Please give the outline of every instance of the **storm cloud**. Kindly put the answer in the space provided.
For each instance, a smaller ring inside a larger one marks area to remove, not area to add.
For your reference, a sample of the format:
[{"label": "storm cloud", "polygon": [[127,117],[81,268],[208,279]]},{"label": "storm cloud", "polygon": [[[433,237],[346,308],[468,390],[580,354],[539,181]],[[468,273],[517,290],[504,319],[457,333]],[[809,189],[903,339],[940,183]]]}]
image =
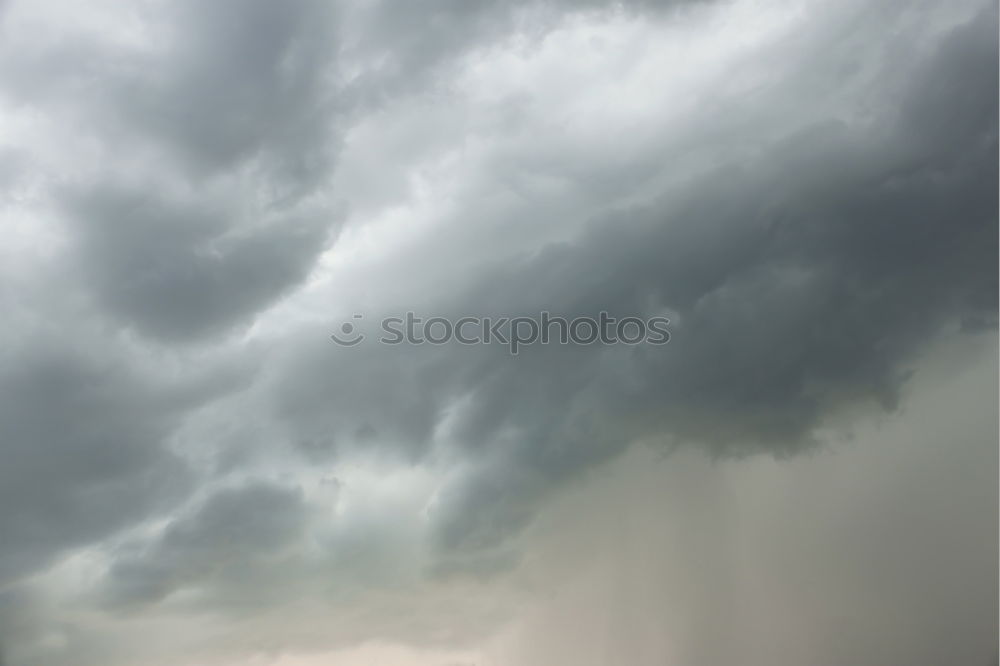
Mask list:
[{"label": "storm cloud", "polygon": [[[301,663],[282,659],[332,650],[405,650],[410,663],[481,660],[539,589],[523,582],[563,537],[537,532],[573,494],[612,468],[639,477],[633,462],[647,455],[681,486],[693,458],[748,470],[762,457],[794,470],[821,450],[831,455],[877,420],[906,424],[915,376],[943,377],[941,350],[976,349],[952,364],[965,369],[984,359],[997,327],[997,9],[989,2],[678,1],[358,2],[98,2],[87,8],[49,0],[0,3],[0,201],[7,225],[0,255],[0,505],[0,643],[10,664]],[[426,317],[661,316],[670,319],[669,345],[528,345],[515,357],[502,345],[384,345],[377,342],[379,320],[410,312]],[[644,646],[646,663],[725,664],[736,654],[683,623],[723,607],[710,586],[704,598],[682,589],[672,648]],[[771,572],[755,556],[707,555],[701,570],[694,552],[728,547],[715,514],[704,519],[721,541],[694,546],[687,567],[706,579],[744,565]],[[683,503],[711,502],[706,489],[663,492],[672,525],[698,525]],[[978,424],[956,456],[988,456],[988,429]],[[996,414],[995,392],[968,390],[976,419]],[[329,336],[351,321],[368,337],[357,347],[338,346]],[[807,660],[829,637],[804,630],[791,653]],[[844,646],[853,663],[876,663],[879,644]],[[986,509],[956,539],[997,530]],[[604,504],[651,523],[648,510],[619,497]],[[616,531],[610,517],[578,540],[593,545]],[[921,493],[900,476],[901,491],[886,491],[886,507]],[[995,488],[995,479],[978,478],[967,509]],[[753,514],[778,539],[790,539],[777,518]],[[536,663],[546,651],[520,648],[512,664]],[[978,558],[969,576],[994,576]],[[908,517],[900,540],[920,529]],[[858,591],[858,604],[884,605]]]}]

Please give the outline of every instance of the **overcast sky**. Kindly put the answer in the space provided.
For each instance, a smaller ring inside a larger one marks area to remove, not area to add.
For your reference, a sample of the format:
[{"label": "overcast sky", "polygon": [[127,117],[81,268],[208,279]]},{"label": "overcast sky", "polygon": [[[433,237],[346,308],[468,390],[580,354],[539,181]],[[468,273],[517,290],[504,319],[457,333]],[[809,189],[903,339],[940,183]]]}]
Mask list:
[{"label": "overcast sky", "polygon": [[[0,0],[0,663],[8,666],[986,666],[997,663],[997,87],[997,9],[993,0],[136,0]],[[379,319],[409,312],[430,316],[669,317],[669,344],[530,344],[513,356],[504,345],[384,345],[375,340]],[[369,337],[352,348],[330,339],[347,322]]]}]

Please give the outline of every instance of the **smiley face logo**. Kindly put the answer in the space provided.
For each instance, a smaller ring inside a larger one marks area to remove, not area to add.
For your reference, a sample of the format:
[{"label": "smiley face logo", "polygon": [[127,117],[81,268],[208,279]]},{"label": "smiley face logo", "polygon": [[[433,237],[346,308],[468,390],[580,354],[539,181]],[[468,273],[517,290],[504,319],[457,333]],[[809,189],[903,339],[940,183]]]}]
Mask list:
[{"label": "smiley face logo", "polygon": [[[364,334],[357,332],[354,324],[350,322],[344,322],[340,327],[340,334],[334,333],[330,336],[338,345],[351,347],[363,341],[365,337]],[[353,319],[358,320],[362,319],[362,315],[354,314]]]}]

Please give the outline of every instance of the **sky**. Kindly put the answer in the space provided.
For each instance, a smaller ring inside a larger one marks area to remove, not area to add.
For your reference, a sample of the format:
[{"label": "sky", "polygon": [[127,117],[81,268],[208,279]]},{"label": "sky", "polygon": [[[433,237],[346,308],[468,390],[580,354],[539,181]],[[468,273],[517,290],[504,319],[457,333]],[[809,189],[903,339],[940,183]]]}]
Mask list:
[{"label": "sky", "polygon": [[[996,666],[998,633],[998,9],[992,0],[874,0],[213,0],[0,0],[0,663],[4,666],[932,666]],[[387,317],[536,319],[541,315],[669,321],[669,341],[497,344],[385,344],[378,335]]]}]

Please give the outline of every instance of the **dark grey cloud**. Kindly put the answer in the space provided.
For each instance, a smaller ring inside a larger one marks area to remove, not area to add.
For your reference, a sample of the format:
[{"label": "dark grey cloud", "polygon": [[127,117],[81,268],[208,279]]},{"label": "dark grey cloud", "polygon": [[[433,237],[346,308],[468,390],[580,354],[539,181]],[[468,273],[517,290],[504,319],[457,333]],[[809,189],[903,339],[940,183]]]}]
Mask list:
[{"label": "dark grey cloud", "polygon": [[68,197],[66,205],[77,240],[82,273],[103,305],[126,325],[152,337],[169,341],[182,341],[226,331],[231,326],[251,318],[305,278],[336,221],[329,211],[266,211],[257,219],[241,219],[242,212],[233,205],[165,200],[154,194],[100,189]]},{"label": "dark grey cloud", "polygon": [[570,316],[607,310],[617,315],[673,313],[674,341],[666,348],[528,348],[514,360],[501,349],[316,349],[288,368],[275,399],[291,406],[283,416],[302,443],[345,437],[368,447],[354,432],[380,432],[406,456],[428,451],[434,425],[461,400],[450,425],[454,438],[480,465],[447,494],[439,516],[443,545],[476,551],[496,546],[529,520],[539,496],[554,485],[622,451],[633,439],[651,437],[674,443],[701,443],[718,455],[764,451],[785,455],[813,445],[815,428],[830,426],[839,410],[866,404],[893,410],[913,362],[926,343],[949,328],[996,322],[996,43],[992,8],[953,30],[933,53],[901,70],[909,81],[899,99],[887,100],[876,119],[863,124],[824,120],[788,135],[751,162],[734,162],[715,169],[681,193],[640,208],[626,208],[593,222],[591,232],[571,243],[555,244],[481,277],[478,286],[435,301],[442,314],[532,315],[546,309]]},{"label": "dark grey cloud", "polygon": [[28,345],[4,352],[0,384],[0,438],[3,442],[4,463],[0,469],[0,527],[6,536],[0,556],[0,580],[7,581],[50,564],[53,557],[71,546],[91,543],[163,507],[187,489],[193,479],[184,462],[165,449],[164,442],[181,409],[113,360],[98,360],[68,349],[61,351],[49,345]]},{"label": "dark grey cloud", "polygon": [[[121,626],[170,618],[213,617],[220,650],[280,652],[283,632],[310,647],[388,638],[439,646],[482,635],[494,610],[465,599],[522,563],[524,533],[552,495],[644,441],[666,451],[687,445],[715,457],[790,456],[852,429],[848,412],[894,412],[929,345],[997,327],[997,47],[995,6],[970,0],[946,9],[925,3],[819,3],[815,19],[778,4],[584,0],[336,4],[224,2],[144,3],[129,11],[103,8],[85,21],[57,4],[0,3],[0,126],[13,129],[0,147],[0,204],[14,231],[0,254],[0,303],[11,322],[0,338],[0,641],[25,663],[137,663],[154,648],[121,640]],[[413,309],[425,315],[667,315],[673,339],[667,347],[535,346],[512,358],[503,347],[335,345],[327,337],[356,307],[369,323]],[[296,601],[330,620],[332,627],[287,627],[271,615]],[[754,17],[738,41],[728,25]],[[610,72],[588,71],[594,53]]]},{"label": "dark grey cloud", "polygon": [[307,515],[301,492],[292,489],[258,483],[252,485],[222,490],[208,499],[191,514],[175,520],[164,529],[162,536],[140,553],[122,553],[109,573],[109,601],[116,606],[128,607],[159,601],[169,593],[189,587],[211,594],[217,604],[241,606],[241,598],[257,600],[257,585],[246,586],[246,581],[253,579],[259,583],[276,568],[282,568],[282,554],[295,547],[297,541],[303,537]]},{"label": "dark grey cloud", "polygon": [[138,8],[133,19],[148,21],[143,42],[106,40],[94,35],[43,33],[31,45],[13,38],[3,91],[19,107],[45,109],[90,138],[112,167],[84,175],[70,161],[66,174],[46,174],[68,185],[50,190],[71,226],[80,274],[102,305],[125,326],[158,340],[181,341],[209,338],[248,320],[305,278],[343,214],[324,192],[337,149],[336,19],[333,5],[304,0],[277,9],[269,3],[186,3]]},{"label": "dark grey cloud", "polygon": [[315,185],[329,166],[331,144],[326,140],[335,120],[336,102],[333,75],[337,45],[335,7],[330,3],[302,0],[278,6],[265,2],[219,2],[207,7],[200,3],[178,3],[167,8],[165,27],[160,28],[167,47],[151,57],[139,58],[110,92],[112,118],[133,124],[143,136],[157,136],[168,150],[177,151],[201,172],[209,174],[249,161],[295,193]]},{"label": "dark grey cloud", "polygon": [[108,40],[105,35],[73,31],[70,26],[56,24],[27,42],[21,35],[11,35],[2,93],[19,105],[66,105],[58,112],[83,130],[113,142],[119,161],[137,149],[151,150],[158,159],[172,158],[187,177],[198,181],[244,165],[254,168],[283,196],[298,196],[312,188],[329,167],[335,145],[331,132],[336,122],[335,90],[336,20],[333,4],[294,0],[279,10],[269,3],[219,2],[209,7],[189,2],[138,7],[128,19],[143,26],[143,40]]}]

